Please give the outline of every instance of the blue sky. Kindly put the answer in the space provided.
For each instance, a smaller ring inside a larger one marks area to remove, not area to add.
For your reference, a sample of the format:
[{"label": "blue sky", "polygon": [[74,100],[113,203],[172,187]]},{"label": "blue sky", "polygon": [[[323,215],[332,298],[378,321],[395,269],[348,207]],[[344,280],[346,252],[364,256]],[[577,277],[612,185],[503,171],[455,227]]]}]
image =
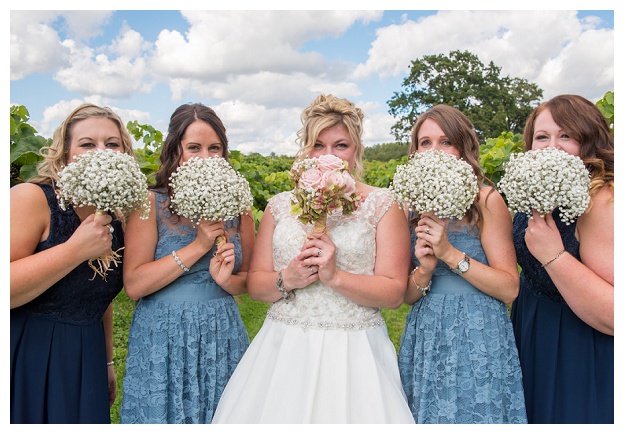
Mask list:
[{"label": "blue sky", "polygon": [[[491,61],[502,67],[502,74],[534,81],[544,90],[545,99],[560,93],[577,93],[595,101],[614,88],[614,1],[570,1],[567,6],[581,9],[543,11],[536,8],[512,11],[482,8],[437,10],[346,10],[286,11],[268,10],[192,11],[156,10],[77,11],[74,3],[48,11],[10,11],[10,104],[24,104],[30,111],[32,124],[44,137],[50,137],[54,128],[77,104],[87,101],[112,107],[125,121],[138,120],[166,132],[169,116],[178,105],[188,102],[201,102],[214,108],[224,121],[232,149],[250,152],[292,154],[298,149],[294,139],[300,126],[300,113],[318,93],[333,93],[357,103],[366,114],[364,142],[368,145],[394,140],[389,131],[394,120],[388,113],[387,102],[408,74],[410,61],[426,55],[465,49],[474,53],[486,64]],[[425,2],[399,2],[413,7]]]}]

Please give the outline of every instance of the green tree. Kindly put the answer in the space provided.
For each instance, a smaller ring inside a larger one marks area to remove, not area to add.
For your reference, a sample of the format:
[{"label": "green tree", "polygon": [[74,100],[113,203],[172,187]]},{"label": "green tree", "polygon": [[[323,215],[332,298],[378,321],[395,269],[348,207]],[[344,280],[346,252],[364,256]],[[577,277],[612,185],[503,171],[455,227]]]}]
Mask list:
[{"label": "green tree", "polygon": [[597,101],[596,105],[602,113],[610,126],[611,132],[614,133],[614,91],[607,91],[601,100]]},{"label": "green tree", "polygon": [[365,147],[363,155],[363,159],[366,161],[388,161],[394,159],[400,159],[408,153],[409,143],[394,142],[392,143],[383,143]]},{"label": "green tree", "polygon": [[485,66],[477,56],[467,51],[455,50],[447,56],[443,54],[422,56],[423,58],[412,61],[410,75],[403,80],[403,91],[394,93],[393,97],[388,101],[390,114],[398,119],[391,129],[397,140],[404,141],[409,138],[410,131],[418,116],[432,106],[438,104],[447,104],[460,110],[471,120],[481,142],[488,137],[497,137],[504,131],[520,133],[528,116],[543,96],[543,92],[537,85],[520,78],[501,77],[501,68],[492,62]]},{"label": "green tree", "polygon": [[43,159],[40,153],[40,149],[44,146],[49,146],[52,140],[48,139],[36,134],[37,132],[32,126],[27,123],[31,117],[26,107],[19,105],[10,106],[10,186],[23,182],[36,174],[36,166],[39,161]]}]

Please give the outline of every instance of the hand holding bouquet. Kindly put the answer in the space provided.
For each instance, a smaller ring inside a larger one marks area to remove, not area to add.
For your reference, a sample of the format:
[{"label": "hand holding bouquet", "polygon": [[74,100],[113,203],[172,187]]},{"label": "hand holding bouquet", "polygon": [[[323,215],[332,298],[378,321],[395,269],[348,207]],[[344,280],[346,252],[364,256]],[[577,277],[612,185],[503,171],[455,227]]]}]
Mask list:
[{"label": "hand holding bouquet", "polygon": [[[148,188],[146,178],[135,159],[131,155],[111,150],[93,150],[77,156],[74,162],[70,163],[59,172],[59,180],[57,181],[59,206],[64,210],[71,204],[75,207],[88,206],[94,206],[97,214],[119,211],[126,217],[132,210],[142,210],[141,218],[146,219],[149,214],[150,208]],[[105,280],[107,271],[111,268],[111,263],[116,266],[121,257],[118,252],[112,252],[94,260],[89,260],[89,266]],[[97,261],[97,266],[92,264]]]},{"label": "hand holding bouquet", "polygon": [[328,215],[349,215],[358,208],[362,199],[360,192],[356,190],[356,184],[349,172],[347,162],[333,155],[324,155],[317,158],[308,158],[295,162],[290,172],[290,176],[295,184],[294,195],[291,205],[291,211],[303,224],[314,223],[315,225],[313,232],[326,232],[326,221]]},{"label": "hand holding bouquet", "polygon": [[[234,170],[225,159],[220,157],[202,158],[195,157],[190,159],[178,167],[170,178],[170,185],[173,191],[171,199],[172,208],[176,214],[190,219],[194,224],[198,224],[200,220],[221,221],[230,220],[243,214],[252,208],[253,200],[248,181],[240,174]],[[220,236],[215,241],[216,245],[220,246],[225,243],[225,236]]]},{"label": "hand holding bouquet", "polygon": [[430,150],[422,153],[415,153],[410,156],[406,164],[398,166],[390,188],[396,200],[407,205],[409,209],[418,213],[433,212],[438,218],[451,218],[462,219],[473,202],[479,190],[476,176],[471,166],[466,162],[442,151]]},{"label": "hand holding bouquet", "polygon": [[580,158],[555,148],[547,148],[539,150],[531,150],[523,153],[513,154],[505,165],[505,172],[498,185],[499,190],[505,195],[509,210],[514,213],[521,212],[531,215],[534,208],[541,216],[551,212],[558,207],[560,219],[568,225],[586,211],[590,201],[589,189],[590,183],[590,175],[583,162]]}]

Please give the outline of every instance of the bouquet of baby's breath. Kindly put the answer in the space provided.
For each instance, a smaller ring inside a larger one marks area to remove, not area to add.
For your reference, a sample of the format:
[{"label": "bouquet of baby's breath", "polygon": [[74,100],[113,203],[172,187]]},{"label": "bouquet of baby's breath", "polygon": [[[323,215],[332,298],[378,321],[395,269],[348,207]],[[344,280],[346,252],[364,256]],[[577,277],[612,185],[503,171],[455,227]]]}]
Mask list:
[{"label": "bouquet of baby's breath", "polygon": [[590,175],[581,159],[564,151],[552,147],[540,150],[532,150],[522,153],[512,154],[509,160],[504,167],[505,172],[498,185],[498,189],[505,195],[509,210],[514,213],[521,212],[531,215],[533,209],[543,216],[558,207],[561,221],[569,225],[587,209],[590,201],[589,189],[590,185]]},{"label": "bouquet of baby's breath", "polygon": [[361,202],[361,193],[356,190],[356,184],[349,172],[347,162],[333,155],[328,154],[317,158],[306,158],[295,162],[289,174],[295,185],[293,193],[294,197],[291,203],[291,211],[302,223],[307,224],[311,222],[315,224],[313,232],[326,232],[326,221],[328,215],[348,215],[358,208]]},{"label": "bouquet of baby's breath", "polygon": [[[240,174],[234,170],[225,159],[220,157],[202,158],[195,157],[190,159],[179,166],[170,178],[170,185],[173,191],[171,199],[172,210],[177,214],[190,219],[194,224],[198,224],[200,220],[221,221],[230,220],[239,216],[251,209],[253,203],[253,199],[248,181]],[[221,236],[215,240],[217,246],[221,246],[225,241],[225,237]]]},{"label": "bouquet of baby's breath", "polygon": [[397,166],[393,181],[390,188],[396,200],[400,203],[407,205],[409,209],[419,214],[427,212],[432,212],[440,218],[451,218],[462,219],[474,201],[479,191],[477,178],[472,167],[465,161],[442,151],[430,150],[422,153],[413,153],[406,164]]},{"label": "bouquet of baby's breath", "polygon": [[[110,150],[91,150],[84,154],[79,155],[59,172],[59,180],[57,181],[59,206],[64,210],[70,205],[75,207],[88,206],[94,206],[97,214],[120,211],[126,218],[132,210],[142,210],[141,218],[148,218],[150,207],[148,188],[146,179],[134,157],[127,154]],[[107,271],[112,268],[112,263],[116,267],[121,257],[118,251],[112,252],[94,260],[89,260],[89,266],[105,280]]]}]

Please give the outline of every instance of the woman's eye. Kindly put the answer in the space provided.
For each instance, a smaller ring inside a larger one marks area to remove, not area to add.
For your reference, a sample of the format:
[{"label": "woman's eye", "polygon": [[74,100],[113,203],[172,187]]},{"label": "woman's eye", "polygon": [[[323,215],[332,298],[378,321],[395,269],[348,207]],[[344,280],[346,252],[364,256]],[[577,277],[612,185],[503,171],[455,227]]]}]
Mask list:
[{"label": "woman's eye", "polygon": [[80,147],[88,148],[90,147],[94,147],[95,145],[93,143],[89,142],[85,142],[85,143],[80,144]]},{"label": "woman's eye", "polygon": [[110,148],[119,148],[121,145],[119,143],[113,142],[111,142],[106,145],[106,146]]},{"label": "woman's eye", "polygon": [[547,139],[547,136],[542,134],[535,136],[534,140],[543,140]]},{"label": "woman's eye", "polygon": [[323,147],[323,145],[319,143],[315,143],[314,146],[314,148],[318,149]]}]

